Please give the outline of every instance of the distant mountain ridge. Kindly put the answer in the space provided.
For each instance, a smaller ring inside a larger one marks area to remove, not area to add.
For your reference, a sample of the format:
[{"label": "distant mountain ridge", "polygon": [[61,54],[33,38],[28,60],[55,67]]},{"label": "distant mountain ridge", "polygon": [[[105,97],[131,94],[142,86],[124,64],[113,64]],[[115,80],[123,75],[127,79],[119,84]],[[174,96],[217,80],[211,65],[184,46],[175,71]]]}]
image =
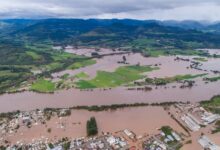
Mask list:
[{"label": "distant mountain ridge", "polygon": [[184,20],[183,21],[169,20],[162,21],[156,20],[143,20],[125,19],[2,19],[4,20],[0,20],[0,26],[1,28],[1,24],[6,24],[11,26],[15,25],[19,27],[24,26],[31,25],[35,23],[44,21],[49,20],[64,20],[68,21],[69,20],[77,22],[83,21],[87,21],[91,23],[96,23],[104,26],[105,25],[110,25],[110,24],[119,22],[128,25],[141,25],[151,23],[155,23],[164,26],[177,27],[185,29],[195,29],[202,30],[211,29],[220,31],[220,22],[216,22],[212,23],[206,21],[202,21]]},{"label": "distant mountain ridge", "polygon": [[181,21],[183,22],[175,21],[140,20],[124,19],[45,19],[41,20],[15,19],[10,20],[1,20],[0,23],[5,25],[0,28],[2,37],[13,38],[22,41],[33,42],[50,41],[54,44],[62,44],[89,45],[114,47],[118,47],[130,45],[134,47],[142,47],[140,46],[155,48],[164,48],[168,47],[179,48],[190,48],[213,47],[219,47],[220,45],[219,39],[220,24],[210,24],[193,21]]}]

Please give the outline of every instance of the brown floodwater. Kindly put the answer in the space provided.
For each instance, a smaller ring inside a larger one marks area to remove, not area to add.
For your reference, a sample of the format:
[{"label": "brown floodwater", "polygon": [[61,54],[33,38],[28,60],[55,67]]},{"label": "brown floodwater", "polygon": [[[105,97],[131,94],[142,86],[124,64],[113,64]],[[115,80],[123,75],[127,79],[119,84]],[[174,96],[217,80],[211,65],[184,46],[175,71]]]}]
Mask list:
[{"label": "brown floodwater", "polygon": [[186,141],[188,140],[192,140],[192,143],[190,144],[186,144],[180,149],[183,150],[190,150],[188,149],[197,150],[203,150],[202,146],[198,143],[198,140],[201,136],[203,134],[209,138],[212,142],[219,146],[220,144],[220,133],[218,133],[212,134],[211,131],[213,129],[213,125],[209,125],[209,126],[205,128],[201,128],[200,130],[195,132],[191,132],[191,137],[186,140]]},{"label": "brown floodwater", "polygon": [[202,64],[201,68],[204,69],[209,70],[220,71],[220,58],[209,58],[207,62],[202,62]]},{"label": "brown floodwater", "polygon": [[[121,66],[130,65],[134,65],[138,64],[143,65],[160,65],[158,66],[160,69],[146,74],[150,77],[166,77],[184,74],[195,74],[204,73],[204,72],[192,69],[188,69],[186,68],[190,66],[190,62],[180,61],[174,61],[175,57],[176,56],[170,56],[150,57],[148,58],[144,57],[139,53],[134,53],[132,54],[123,54],[110,56],[106,56],[100,59],[96,59],[97,63],[89,66],[84,67],[79,69],[71,70],[66,70],[54,73],[51,75],[55,78],[57,78],[67,73],[71,75],[75,75],[81,72],[83,72],[87,73],[90,77],[90,78],[94,78],[96,76],[96,72],[100,70],[105,71],[113,72],[116,69]],[[119,64],[118,61],[123,61],[122,57],[126,55],[126,60],[128,64]]]},{"label": "brown floodwater", "polygon": [[[57,117],[53,118],[44,125],[38,124],[29,129],[26,127],[21,127],[17,133],[12,134],[8,134],[3,138],[13,142],[22,141],[29,142],[35,139],[43,137],[51,139],[58,137],[60,138],[63,137],[77,138],[78,137],[86,136],[86,122],[89,118],[93,116],[96,118],[99,131],[99,135],[102,132],[107,132],[114,133],[121,130],[128,129],[134,132],[137,136],[147,134],[153,134],[158,133],[158,129],[165,124],[170,126],[179,133],[184,133],[184,131],[168,114],[162,107],[148,107],[127,108],[115,111],[92,112],[77,110],[73,110],[70,117],[58,118]],[[47,129],[51,128],[52,132],[48,134]],[[63,128],[60,127],[62,123]]]},{"label": "brown floodwater", "polygon": [[93,91],[81,91],[77,89],[73,89],[61,91],[57,92],[53,94],[42,94],[31,92],[27,92],[12,94],[5,94],[0,97],[0,111],[5,112],[15,110],[30,110],[38,108],[53,107],[69,107],[79,105],[105,105],[127,103],[132,103],[141,102],[150,103],[155,102],[178,101],[185,101],[197,102],[201,100],[206,100],[211,98],[212,96],[220,94],[219,86],[220,86],[219,82],[214,82],[207,84],[205,84],[202,82],[197,84],[199,85],[191,88],[179,89],[181,88],[173,88],[169,86],[169,88],[160,87],[151,91],[144,92],[144,91],[127,90],[121,87],[110,90],[101,90],[97,89]]},{"label": "brown floodwater", "polygon": [[[120,87],[114,88],[110,90],[106,90],[96,89],[92,91],[81,91],[77,89],[64,90],[58,91],[53,94],[43,94],[31,92],[27,92],[11,94],[4,94],[0,96],[0,112],[4,112],[16,110],[30,110],[38,108],[53,107],[69,107],[79,105],[107,105],[111,104],[132,103],[141,102],[150,103],[155,102],[178,101],[186,101],[197,102],[201,100],[206,100],[211,98],[212,96],[220,94],[220,82],[214,82],[206,84],[200,79],[195,83],[198,85],[191,88],[180,89],[177,83],[167,85],[167,88],[162,87],[158,87],[156,90],[154,86],[152,91],[143,91],[129,90],[125,87]],[[191,62],[183,61],[174,61],[175,56],[163,56],[156,58],[151,57],[147,59],[138,53],[133,54],[126,54],[127,62],[131,65],[139,63],[142,65],[149,65],[162,64],[158,66],[161,69],[146,73],[147,76],[152,77],[168,77],[182,74],[195,74],[208,73],[206,72],[193,69],[187,69]],[[57,77],[67,72],[73,75],[83,71],[90,75],[90,79],[91,78],[95,77],[97,70],[113,71],[120,66],[124,65],[126,64],[118,64],[117,62],[122,60],[122,55],[115,55],[113,56],[107,56],[97,60],[96,64],[82,68],[74,70],[67,70],[63,71],[53,74],[54,77]],[[177,86],[176,88],[172,88],[172,86]]]}]

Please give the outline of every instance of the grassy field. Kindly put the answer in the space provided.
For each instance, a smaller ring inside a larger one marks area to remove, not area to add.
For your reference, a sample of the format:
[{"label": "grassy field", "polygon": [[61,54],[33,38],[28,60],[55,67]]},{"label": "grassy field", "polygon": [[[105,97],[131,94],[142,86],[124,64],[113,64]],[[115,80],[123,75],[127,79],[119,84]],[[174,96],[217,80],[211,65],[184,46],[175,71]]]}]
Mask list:
[{"label": "grassy field", "polygon": [[29,57],[30,56],[35,60],[43,59],[42,58],[42,56],[33,51],[26,51],[26,53]]},{"label": "grassy field", "polygon": [[32,84],[31,89],[32,90],[38,92],[46,93],[53,92],[56,90],[55,85],[56,84],[48,80],[43,79],[39,79],[34,83]]},{"label": "grassy field", "polygon": [[[41,72],[38,75],[39,77],[44,78],[50,76],[51,73],[64,70],[68,68],[75,69],[87,66],[96,63],[96,61],[85,57],[61,51],[53,50],[51,44],[46,44],[44,43],[40,44],[36,43],[34,44],[27,44],[23,47],[22,47],[17,50],[15,46],[11,48],[14,51],[10,53],[10,57],[6,57],[6,59],[1,61],[0,70],[0,93],[3,93],[12,89],[15,91],[19,90],[21,84],[31,78],[34,74],[32,71],[36,70]],[[32,85],[31,90],[39,92],[50,92],[54,91],[54,85],[48,81],[37,81]]]},{"label": "grassy field", "polygon": [[96,63],[96,61],[92,59],[87,59],[89,60],[85,60],[80,62],[76,62],[69,66],[68,69],[74,69],[72,70],[76,69],[87,66],[92,65]]},{"label": "grassy field", "polygon": [[29,70],[28,68],[16,66],[1,66],[0,64],[0,93],[3,93],[8,90],[12,89],[16,89],[22,82],[26,81],[26,79],[30,76],[32,76],[32,74]]},{"label": "grassy field", "polygon": [[77,74],[76,73],[75,77],[80,79],[84,79],[89,77],[89,75],[84,72],[81,72]]},{"label": "grassy field", "polygon": [[202,101],[201,104],[203,107],[215,113],[216,113],[220,114],[220,95],[216,96],[215,95],[212,99],[211,97],[211,100],[206,101]]},{"label": "grassy field", "polygon": [[[0,50],[5,57],[4,59],[0,59],[0,93],[4,93],[11,89],[15,91],[19,90],[22,83],[33,77],[34,74],[33,71],[39,71],[41,72],[37,75],[42,78],[46,78],[54,72],[60,71],[64,70],[68,68],[74,69],[82,67],[96,63],[96,61],[88,58],[84,56],[80,56],[62,51],[52,49],[52,43],[45,41],[47,42],[35,43],[30,43],[28,42],[24,45],[17,46],[17,44],[8,43],[0,44]],[[42,89],[45,87],[39,87],[34,84],[32,90],[42,92],[46,91],[47,92],[54,91],[49,89]],[[38,83],[38,81],[35,82]]]},{"label": "grassy field", "polygon": [[48,64],[42,67],[49,71],[52,71],[63,67],[64,64],[59,62],[53,62],[49,64]]},{"label": "grassy field", "polygon": [[97,75],[94,79],[90,80],[81,80],[76,83],[77,87],[81,89],[94,88],[101,88],[114,87],[129,83],[130,82],[140,79],[144,77],[142,74],[142,73],[152,71],[159,68],[155,68],[148,66],[123,66],[125,67],[120,67],[113,72],[99,71],[98,70]]}]

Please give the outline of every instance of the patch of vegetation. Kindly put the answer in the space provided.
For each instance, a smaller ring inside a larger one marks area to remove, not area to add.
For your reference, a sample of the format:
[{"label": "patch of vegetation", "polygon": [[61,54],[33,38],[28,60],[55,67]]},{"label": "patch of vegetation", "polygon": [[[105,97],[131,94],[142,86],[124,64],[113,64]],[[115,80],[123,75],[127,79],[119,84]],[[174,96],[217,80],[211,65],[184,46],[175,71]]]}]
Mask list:
[{"label": "patch of vegetation", "polygon": [[76,62],[69,66],[68,69],[74,69],[72,70],[76,69],[80,69],[79,68],[91,65],[95,64],[97,62],[93,59],[89,59],[84,61],[78,62]]},{"label": "patch of vegetation", "polygon": [[166,135],[162,137],[161,136],[162,141],[165,141],[165,138],[170,139],[171,138],[174,140],[170,140],[166,143],[170,146],[169,147],[175,148],[173,149],[179,150],[182,146],[183,145],[179,142],[177,140],[173,135],[172,132],[174,132],[172,128],[169,126],[163,126],[162,128],[161,126],[161,131]]},{"label": "patch of vegetation", "polygon": [[51,143],[48,144],[49,148],[53,149],[54,147],[55,146]]},{"label": "patch of vegetation", "polygon": [[220,120],[218,120],[215,124],[215,129],[213,130],[212,131],[213,134],[220,132]]},{"label": "patch of vegetation", "polygon": [[84,72],[81,72],[77,74],[76,73],[75,77],[80,79],[84,79],[89,77],[89,75]]},{"label": "patch of vegetation", "polygon": [[172,135],[172,128],[168,126],[163,126],[161,129],[161,131],[165,133],[166,137],[168,135]]},{"label": "patch of vegetation", "polygon": [[54,62],[50,63],[42,67],[44,68],[48,71],[52,71],[63,68],[64,64],[65,63],[57,62]]},{"label": "patch of vegetation", "polygon": [[212,82],[216,82],[216,81],[220,80],[220,76],[216,76],[218,77],[208,77],[203,79],[203,80]]},{"label": "patch of vegetation", "polygon": [[192,140],[189,140],[184,143],[186,144],[192,144]]},{"label": "patch of vegetation", "polygon": [[202,57],[197,57],[193,58],[194,60],[202,62],[207,62],[208,60],[206,58]]},{"label": "patch of vegetation", "polygon": [[49,133],[51,133],[52,129],[50,128],[48,128],[47,131]]},{"label": "patch of vegetation", "polygon": [[108,105],[104,105],[96,106],[98,105],[90,106],[80,106],[70,107],[73,109],[81,110],[96,111],[102,111],[115,110],[125,108],[139,107],[150,106],[164,106],[164,107],[172,105],[178,103],[176,102],[164,102],[160,103],[142,103],[126,104],[116,104]]},{"label": "patch of vegetation", "polygon": [[27,55],[32,57],[34,60],[38,60],[42,59],[41,55],[40,55],[33,51],[26,51],[26,53]]},{"label": "patch of vegetation", "polygon": [[[28,85],[28,81],[37,78],[43,78],[50,77],[51,73],[63,70],[67,68],[73,64],[81,64],[77,66],[78,68],[95,62],[91,59],[83,56],[79,56],[69,53],[52,49],[52,45],[51,41],[43,41],[31,43],[31,42],[25,40],[23,41],[0,39],[1,44],[0,45],[0,50],[1,54],[0,59],[0,93],[11,92],[18,92],[21,86],[24,87]],[[34,76],[33,70],[39,71],[38,76]]]},{"label": "patch of vegetation", "polygon": [[204,108],[209,110],[213,112],[214,113],[220,114],[220,95],[218,95],[213,97],[209,100],[200,102],[201,106],[205,107]]},{"label": "patch of vegetation", "polygon": [[18,88],[18,87],[22,82],[26,81],[29,77],[33,75],[30,71],[30,69],[24,67],[14,66],[7,66],[3,65],[5,66],[0,66],[0,93],[4,93],[4,92],[13,88]]},{"label": "patch of vegetation", "polygon": [[147,57],[157,57],[161,56],[178,55],[191,56],[195,56],[195,55],[197,56],[206,57],[210,57],[212,56],[208,53],[204,51],[195,50],[187,49],[176,49],[172,48],[168,49],[163,49],[147,48],[149,47],[145,48],[146,47],[142,48],[137,47],[135,51],[140,51],[139,49],[143,49],[141,51],[143,55]]},{"label": "patch of vegetation", "polygon": [[97,75],[94,79],[90,80],[81,80],[76,83],[77,87],[81,89],[94,88],[99,88],[114,87],[129,83],[130,82],[140,79],[144,77],[142,74],[142,73],[152,71],[159,68],[155,68],[148,66],[123,66],[125,67],[120,67],[113,72],[99,71],[98,70]]},{"label": "patch of vegetation", "polygon": [[70,148],[71,142],[69,140],[67,143],[66,141],[63,145],[63,149],[65,150],[69,150]]},{"label": "patch of vegetation", "polygon": [[38,92],[47,93],[54,92],[56,90],[55,85],[56,84],[48,80],[43,79],[39,79],[34,83],[32,84],[31,89],[32,90]]},{"label": "patch of vegetation", "polygon": [[61,79],[63,79],[63,80],[68,78],[69,76],[69,74],[67,73],[63,75],[62,74]]},{"label": "patch of vegetation", "polygon": [[201,77],[206,75],[208,74],[200,74],[194,75],[189,74],[185,75],[177,75],[173,77],[161,78],[152,78],[154,79],[150,78],[146,78],[145,81],[147,84],[161,85],[165,85],[169,83],[176,82],[184,80],[195,79],[193,78]]},{"label": "patch of vegetation", "polygon": [[2,145],[0,146],[0,150],[6,150],[8,148]]},{"label": "patch of vegetation", "polygon": [[91,117],[90,120],[87,121],[87,135],[89,136],[93,136],[97,134],[98,134],[98,129],[95,117]]}]

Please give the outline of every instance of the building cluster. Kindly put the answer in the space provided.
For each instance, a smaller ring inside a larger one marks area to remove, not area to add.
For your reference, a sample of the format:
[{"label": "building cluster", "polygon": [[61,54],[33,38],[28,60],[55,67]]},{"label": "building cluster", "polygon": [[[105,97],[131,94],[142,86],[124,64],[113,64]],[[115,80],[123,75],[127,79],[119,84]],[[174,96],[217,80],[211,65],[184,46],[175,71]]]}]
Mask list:
[{"label": "building cluster", "polygon": [[[219,120],[220,120],[220,116],[219,114],[215,114],[206,110],[198,104],[186,104],[180,103],[182,104],[177,104],[175,105],[176,109],[174,113],[173,111],[174,118],[179,121],[179,123],[183,126],[189,131],[193,132],[197,132],[205,128],[209,128],[212,131],[214,127],[215,122]],[[208,135],[200,135],[202,136],[198,139],[198,143],[205,149],[214,150],[220,150],[219,146],[216,145],[212,142],[211,142],[207,136]]]},{"label": "building cluster", "polygon": [[19,149],[24,150],[28,149],[29,150],[37,150],[41,149],[50,150],[66,150],[64,149],[73,150],[83,150],[87,149],[96,150],[103,150],[101,149],[110,150],[125,150],[129,148],[129,146],[127,142],[121,137],[115,136],[111,134],[106,134],[101,136],[95,137],[86,138],[84,137],[71,139],[65,138],[52,142],[47,140],[44,140],[40,139],[32,142],[28,144],[24,144],[18,143],[14,145],[10,146],[9,146],[5,149],[10,150],[15,150]]},{"label": "building cluster", "polygon": [[199,105],[189,104],[176,104],[176,107],[180,110],[179,113],[179,117],[180,117],[182,122],[184,122],[184,125],[190,130],[194,132],[195,131],[199,131],[201,128],[209,125],[220,119],[220,115],[216,114],[214,114],[205,110],[204,108]]},{"label": "building cluster", "polygon": [[161,150],[176,149],[180,148],[182,146],[181,141],[183,141],[183,140],[180,135],[171,129],[171,128],[167,126],[163,128],[166,128],[171,131],[169,132],[165,132],[162,130],[161,129],[160,134],[154,135],[148,138],[144,141],[143,146],[145,150]]},{"label": "building cluster", "polygon": [[204,136],[200,137],[200,139],[198,141],[201,146],[205,149],[210,150],[220,150],[220,147],[211,141],[208,137]]},{"label": "building cluster", "polygon": [[[54,110],[41,110],[25,111],[21,111],[23,112],[17,111],[17,112],[1,114],[0,119],[0,145],[9,145],[11,141],[7,141],[3,138],[6,136],[12,136],[17,133],[18,130],[31,128],[33,126],[37,125],[44,124],[53,116],[57,116],[59,117],[66,116],[70,115],[71,111],[68,109],[58,109]],[[21,145],[23,141],[17,141],[20,142]]]},{"label": "building cluster", "polygon": [[[104,133],[101,135],[95,137],[67,138],[63,138],[59,137],[55,139],[49,139],[45,137],[40,137],[42,138],[32,140],[31,142],[27,143],[23,141],[17,141],[17,143],[11,143],[3,138],[7,135],[13,136],[20,128],[30,128],[37,124],[45,124],[51,116],[55,115],[59,117],[67,116],[71,114],[71,111],[68,109],[59,109],[53,110],[49,109],[45,110],[38,110],[23,112],[18,112],[6,115],[1,116],[0,123],[0,146],[2,145],[9,150],[25,149],[36,150],[42,149],[53,150],[63,150],[67,149],[76,150],[92,149],[97,150],[101,149],[112,150],[124,150],[129,149],[136,146],[137,149],[154,150],[162,150],[179,149],[182,145],[186,143],[187,138],[190,137],[190,133],[200,131],[205,128],[213,125],[220,117],[218,114],[214,114],[206,110],[198,104],[180,103],[173,105],[167,110],[171,117],[177,121],[189,135],[185,135],[185,133],[179,133],[168,126],[163,126],[158,130],[158,134],[152,135],[145,134],[137,137],[135,133],[128,129],[121,130],[113,134],[109,133]],[[199,144],[205,149],[216,150],[220,150],[218,146],[208,138],[208,135],[204,134],[197,139]],[[138,144],[142,146],[137,147]]]},{"label": "building cluster", "polygon": [[5,115],[5,116],[1,118],[2,121],[0,123],[0,135],[2,136],[7,134],[11,134],[15,133],[18,129],[22,127],[26,127],[31,128],[31,127],[33,124],[44,123],[46,121],[46,117],[45,119],[43,111],[39,110],[34,110],[36,111],[24,112],[19,112],[12,114]]}]

